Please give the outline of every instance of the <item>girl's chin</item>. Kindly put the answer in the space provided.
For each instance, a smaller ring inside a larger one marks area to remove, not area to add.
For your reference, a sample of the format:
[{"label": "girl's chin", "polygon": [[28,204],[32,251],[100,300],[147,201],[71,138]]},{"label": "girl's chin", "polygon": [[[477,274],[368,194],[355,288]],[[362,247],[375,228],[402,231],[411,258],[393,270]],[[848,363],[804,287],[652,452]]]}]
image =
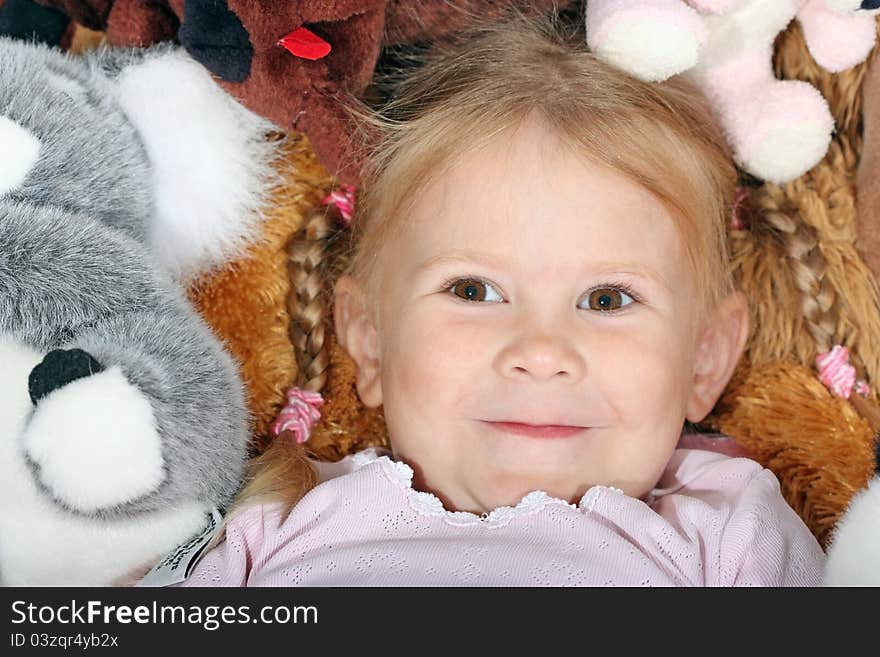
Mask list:
[{"label": "girl's chin", "polygon": [[496,485],[488,490],[481,490],[477,497],[478,501],[479,512],[488,512],[501,507],[516,507],[526,497],[533,492],[540,491],[552,498],[558,499],[573,505],[577,505],[589,487],[588,485],[574,485],[566,486],[556,482],[545,481],[530,479],[526,482],[521,479],[508,485]]}]

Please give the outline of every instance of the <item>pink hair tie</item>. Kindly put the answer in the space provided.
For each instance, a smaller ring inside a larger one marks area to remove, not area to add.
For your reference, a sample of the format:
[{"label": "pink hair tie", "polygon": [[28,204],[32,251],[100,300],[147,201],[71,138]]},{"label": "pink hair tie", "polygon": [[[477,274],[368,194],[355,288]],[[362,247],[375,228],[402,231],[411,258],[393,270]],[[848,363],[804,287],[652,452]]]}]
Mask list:
[{"label": "pink hair tie", "polygon": [[856,380],[856,371],[854,366],[849,363],[849,351],[845,346],[835,345],[831,350],[816,357],[816,366],[819,372],[819,380],[835,395],[849,400],[854,387],[858,395],[865,396],[870,392],[867,383],[863,380]]},{"label": "pink hair tie", "polygon": [[333,191],[322,200],[322,205],[335,205],[338,209],[346,225],[349,226],[352,220],[354,211],[354,203],[355,187],[351,185],[341,185],[339,189]]},{"label": "pink hair tie", "polygon": [[287,392],[287,404],[281,410],[271,428],[273,433],[276,437],[286,430],[293,433],[297,443],[303,443],[307,441],[313,428],[319,420],[321,415],[318,409],[323,405],[324,399],[320,393],[294,387]]},{"label": "pink hair tie", "polygon": [[747,189],[742,187],[738,187],[736,193],[730,219],[730,227],[734,230],[744,230],[746,225],[742,217],[744,205],[749,196],[749,193]]}]

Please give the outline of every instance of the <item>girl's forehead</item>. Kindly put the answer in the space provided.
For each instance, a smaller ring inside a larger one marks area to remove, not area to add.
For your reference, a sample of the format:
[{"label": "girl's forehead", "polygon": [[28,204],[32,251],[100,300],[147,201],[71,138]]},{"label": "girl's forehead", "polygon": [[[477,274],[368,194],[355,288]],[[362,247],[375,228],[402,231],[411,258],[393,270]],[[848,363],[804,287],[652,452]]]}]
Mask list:
[{"label": "girl's forehead", "polygon": [[434,172],[426,186],[411,199],[409,211],[404,214],[411,229],[446,234],[460,238],[513,228],[524,235],[549,231],[567,230],[571,233],[639,229],[675,224],[666,206],[647,189],[608,167],[584,156],[537,122],[529,122],[495,136],[478,147],[467,150]]},{"label": "girl's forehead", "polygon": [[667,282],[681,277],[685,248],[677,227],[665,206],[648,191],[615,172],[577,156],[570,149],[548,148],[536,141],[519,145],[499,140],[483,149],[469,151],[433,179],[411,204],[395,247],[389,254],[395,264],[419,269],[434,261],[470,261],[497,269],[514,268],[533,272],[602,270],[618,268],[651,270]]}]

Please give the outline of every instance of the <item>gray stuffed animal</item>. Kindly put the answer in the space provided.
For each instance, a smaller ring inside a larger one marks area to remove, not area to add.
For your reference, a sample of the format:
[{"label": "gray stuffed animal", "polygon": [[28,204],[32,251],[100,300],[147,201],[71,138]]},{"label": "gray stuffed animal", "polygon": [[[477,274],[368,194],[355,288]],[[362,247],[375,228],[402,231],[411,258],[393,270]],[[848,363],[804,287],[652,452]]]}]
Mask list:
[{"label": "gray stuffed animal", "polygon": [[130,583],[177,545],[199,532],[212,508],[226,506],[240,487],[246,458],[248,420],[237,366],[187,301],[182,283],[237,254],[253,235],[271,172],[272,147],[264,136],[272,126],[247,111],[217,87],[207,72],[180,50],[170,46],[130,51],[103,50],[79,59],[41,46],[0,38],[0,582],[6,585],[100,585]]}]

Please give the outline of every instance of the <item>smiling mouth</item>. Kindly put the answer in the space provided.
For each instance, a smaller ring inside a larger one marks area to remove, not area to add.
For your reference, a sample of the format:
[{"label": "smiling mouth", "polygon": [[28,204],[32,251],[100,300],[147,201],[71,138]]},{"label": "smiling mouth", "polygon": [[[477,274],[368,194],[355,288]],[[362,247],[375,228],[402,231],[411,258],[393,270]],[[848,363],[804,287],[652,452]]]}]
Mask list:
[{"label": "smiling mouth", "polygon": [[588,430],[590,427],[565,425],[538,425],[514,422],[498,421],[484,421],[484,423],[497,430],[502,432],[535,438],[565,438],[577,435]]}]

